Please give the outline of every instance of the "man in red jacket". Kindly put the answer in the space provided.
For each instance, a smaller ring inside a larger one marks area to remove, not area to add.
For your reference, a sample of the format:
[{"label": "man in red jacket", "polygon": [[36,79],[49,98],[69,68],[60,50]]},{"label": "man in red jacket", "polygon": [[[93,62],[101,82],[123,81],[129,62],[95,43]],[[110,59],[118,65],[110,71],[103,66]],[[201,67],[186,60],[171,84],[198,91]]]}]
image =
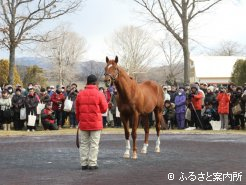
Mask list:
[{"label": "man in red jacket", "polygon": [[55,112],[55,116],[57,121],[58,128],[61,129],[63,126],[62,118],[62,114],[64,106],[65,97],[63,93],[62,94],[62,89],[60,85],[57,85],[57,89],[56,92],[53,93],[51,97],[52,106],[52,110]]},{"label": "man in red jacket", "polygon": [[91,170],[98,169],[97,162],[98,153],[99,149],[99,144],[101,132],[103,128],[102,113],[105,113],[108,107],[108,104],[103,93],[98,90],[97,83],[97,79],[95,75],[89,75],[87,78],[87,84],[84,90],[80,91],[77,97],[76,102],[76,118],[78,122],[81,136],[80,145],[80,159],[82,170],[90,169]]},{"label": "man in red jacket", "polygon": [[191,121],[194,125],[195,122],[195,126],[198,130],[198,128],[203,129],[203,126],[201,120],[202,101],[203,96],[201,92],[199,90],[197,85],[195,84],[191,86],[191,95],[190,93],[189,98],[191,102]]}]

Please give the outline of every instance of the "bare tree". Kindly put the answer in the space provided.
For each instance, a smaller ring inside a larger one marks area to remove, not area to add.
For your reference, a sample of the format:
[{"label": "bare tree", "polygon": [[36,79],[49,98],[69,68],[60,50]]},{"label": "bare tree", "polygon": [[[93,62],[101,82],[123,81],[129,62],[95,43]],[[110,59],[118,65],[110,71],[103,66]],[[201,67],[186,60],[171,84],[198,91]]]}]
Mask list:
[{"label": "bare tree", "polygon": [[81,76],[83,80],[86,80],[87,76],[91,75],[89,74],[94,74],[99,80],[103,78],[105,70],[104,69],[105,64],[101,62],[91,61],[87,61],[89,62],[83,62],[81,66],[81,70],[82,76]]},{"label": "bare tree", "polygon": [[150,18],[152,22],[157,23],[165,28],[169,32],[173,35],[174,38],[178,41],[181,46],[183,51],[184,61],[184,82],[187,83],[190,81],[189,76],[190,67],[189,64],[190,55],[189,46],[189,24],[194,18],[210,9],[212,7],[217,4],[223,0],[133,0],[137,3],[142,7]]},{"label": "bare tree", "polygon": [[111,46],[110,46],[114,53],[115,53],[120,57],[121,61],[120,65],[126,69],[129,74],[130,75],[135,76],[133,75],[137,73],[144,72],[147,68],[147,67],[150,63],[151,60],[153,60],[153,47],[151,47],[151,40],[149,34],[143,30],[137,27],[131,26],[126,26],[115,32],[111,40]]},{"label": "bare tree", "polygon": [[211,52],[210,55],[223,56],[233,56],[244,55],[245,53],[244,49],[239,43],[232,41],[222,41],[219,45],[219,47]]},{"label": "bare tree", "polygon": [[[164,56],[163,64],[163,68],[165,72],[166,78],[166,80],[173,84],[177,81],[178,76],[182,75],[184,70],[183,65],[183,60],[182,49],[178,43],[177,42],[177,41],[172,38],[167,34],[165,39],[162,41],[158,43],[158,44],[161,49]],[[167,67],[164,66],[168,65],[167,66]]]},{"label": "bare tree", "polygon": [[15,62],[15,51],[17,47],[21,44],[36,41],[45,41],[46,38],[34,31],[41,23],[57,18],[66,14],[74,12],[80,5],[84,0],[70,0],[66,1],[56,0],[36,0],[38,1],[30,0],[0,0],[0,19],[1,25],[2,43],[9,51],[9,58],[10,64],[8,80],[10,84],[13,84],[13,74]]},{"label": "bare tree", "polygon": [[73,81],[76,75],[76,71],[77,71],[75,68],[77,63],[82,59],[83,55],[86,51],[86,42],[84,38],[79,36],[77,33],[73,32],[67,31],[67,25],[63,25],[58,27],[50,33],[49,32],[49,37],[51,37],[50,41],[48,42],[43,42],[38,45],[39,50],[37,51],[43,56],[48,56],[49,60],[51,60],[52,65],[52,69],[51,75],[53,78],[58,80],[59,84],[64,84],[65,82],[69,82]]}]

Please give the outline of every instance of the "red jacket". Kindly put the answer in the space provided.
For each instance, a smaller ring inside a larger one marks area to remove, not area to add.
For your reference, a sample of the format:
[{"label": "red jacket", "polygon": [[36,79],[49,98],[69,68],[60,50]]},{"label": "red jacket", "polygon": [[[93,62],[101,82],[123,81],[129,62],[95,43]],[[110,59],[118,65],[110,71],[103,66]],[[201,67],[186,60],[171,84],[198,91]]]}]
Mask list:
[{"label": "red jacket", "polygon": [[52,106],[52,110],[63,110],[64,105],[65,97],[63,93],[58,94],[55,92],[54,92],[51,97]]},{"label": "red jacket", "polygon": [[46,108],[42,110],[41,114],[41,118],[46,122],[51,123],[49,124],[54,124],[55,122],[55,114],[50,114],[49,115],[50,111],[53,111]]},{"label": "red jacket", "polygon": [[193,96],[191,100],[194,106],[195,110],[201,110],[202,108],[202,102],[203,94],[202,93],[198,91],[198,92],[195,96],[194,94],[194,98]]},{"label": "red jacket", "polygon": [[108,104],[103,93],[101,93],[95,85],[87,85],[84,90],[80,91],[77,97],[76,102],[76,118],[79,123],[79,126],[80,130],[101,130],[103,127],[102,118],[102,114],[100,113],[104,113],[107,111],[108,105]]},{"label": "red jacket", "polygon": [[218,113],[221,114],[229,114],[229,109],[230,95],[226,93],[219,93],[217,97],[218,105],[219,103],[218,108]]}]

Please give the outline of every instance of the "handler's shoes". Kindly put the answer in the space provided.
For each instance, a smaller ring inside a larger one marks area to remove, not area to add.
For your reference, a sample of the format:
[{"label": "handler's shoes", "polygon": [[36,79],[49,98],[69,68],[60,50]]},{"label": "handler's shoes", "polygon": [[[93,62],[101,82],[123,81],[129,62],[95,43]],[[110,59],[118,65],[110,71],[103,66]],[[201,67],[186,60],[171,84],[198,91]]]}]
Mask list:
[{"label": "handler's shoes", "polygon": [[98,166],[88,166],[89,171],[90,170],[94,170],[98,169]]},{"label": "handler's shoes", "polygon": [[82,166],[82,170],[87,170],[88,168],[88,166]]}]

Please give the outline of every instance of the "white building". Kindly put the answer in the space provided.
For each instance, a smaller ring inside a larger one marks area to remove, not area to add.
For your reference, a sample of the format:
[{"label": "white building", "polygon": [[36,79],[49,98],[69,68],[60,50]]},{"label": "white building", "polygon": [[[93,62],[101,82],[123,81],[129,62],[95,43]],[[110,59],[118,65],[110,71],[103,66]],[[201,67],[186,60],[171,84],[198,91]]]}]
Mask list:
[{"label": "white building", "polygon": [[226,84],[230,82],[231,75],[233,71],[233,67],[236,61],[240,59],[244,59],[245,61],[245,57],[233,56],[192,56],[191,59],[191,66],[190,71],[191,73],[190,78],[190,82],[213,83],[211,84]]}]

